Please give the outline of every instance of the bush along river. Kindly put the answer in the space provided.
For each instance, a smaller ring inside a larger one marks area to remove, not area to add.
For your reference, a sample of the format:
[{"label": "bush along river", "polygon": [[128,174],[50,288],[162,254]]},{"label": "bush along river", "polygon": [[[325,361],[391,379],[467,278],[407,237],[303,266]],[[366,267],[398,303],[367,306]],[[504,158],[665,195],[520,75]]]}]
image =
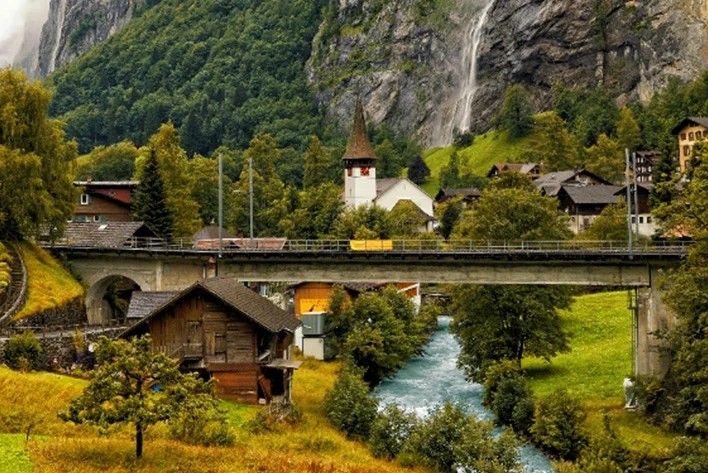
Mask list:
[{"label": "bush along river", "polygon": [[[385,380],[375,389],[374,396],[380,400],[380,405],[395,404],[406,411],[413,412],[422,418],[428,415],[429,411],[449,401],[461,403],[467,407],[470,413],[483,420],[494,420],[493,414],[482,406],[484,389],[482,385],[468,382],[463,372],[457,368],[456,363],[460,348],[459,343],[449,331],[450,317],[440,317],[437,330],[426,347],[424,356],[413,359],[391,379]],[[526,445],[520,449],[520,460],[528,473],[546,473],[553,472],[550,462],[532,446]]]}]

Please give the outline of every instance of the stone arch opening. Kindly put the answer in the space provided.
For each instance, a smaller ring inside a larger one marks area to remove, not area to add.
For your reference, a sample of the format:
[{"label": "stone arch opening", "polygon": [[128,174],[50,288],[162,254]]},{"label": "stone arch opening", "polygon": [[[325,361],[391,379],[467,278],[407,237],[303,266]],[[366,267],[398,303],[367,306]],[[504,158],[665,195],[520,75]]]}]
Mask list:
[{"label": "stone arch opening", "polygon": [[102,278],[93,284],[87,292],[86,300],[87,316],[89,324],[93,325],[117,323],[124,323],[129,303],[134,291],[139,291],[143,290],[144,284],[143,285],[131,278],[121,275],[111,275]]}]

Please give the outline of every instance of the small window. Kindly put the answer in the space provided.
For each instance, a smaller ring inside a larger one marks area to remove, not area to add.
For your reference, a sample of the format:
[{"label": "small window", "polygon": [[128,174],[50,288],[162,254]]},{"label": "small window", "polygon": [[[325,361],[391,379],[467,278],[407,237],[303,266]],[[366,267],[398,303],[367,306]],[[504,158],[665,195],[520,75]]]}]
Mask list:
[{"label": "small window", "polygon": [[644,224],[644,217],[642,216],[639,217],[639,222],[640,224]]},{"label": "small window", "polygon": [[636,217],[634,216],[633,215],[631,220],[633,225],[634,223],[635,225],[636,219]]},{"label": "small window", "polygon": [[688,137],[689,141],[694,141],[694,134],[693,132],[689,132]]},{"label": "small window", "polygon": [[90,196],[87,194],[81,194],[80,199],[80,205],[89,205],[90,201]]},{"label": "small window", "polygon": [[647,224],[651,224],[652,222],[652,218],[653,217],[649,216],[647,218]]},{"label": "small window", "polygon": [[347,171],[347,176],[350,177],[352,176],[353,172],[352,168],[348,168]]},{"label": "small window", "polygon": [[703,136],[702,132],[701,131],[697,131],[695,135],[696,136],[696,140],[701,140]]},{"label": "small window", "polygon": [[685,146],[684,147],[684,155],[685,157],[689,157],[691,154],[691,147],[687,145]]},{"label": "small window", "polygon": [[95,222],[99,222],[101,221],[101,217],[98,215],[94,215],[93,217],[93,221]]},{"label": "small window", "polygon": [[364,176],[368,176],[370,175],[370,171],[369,167],[362,167],[361,170],[361,175]]},{"label": "small window", "polygon": [[680,138],[683,141],[687,140],[686,139],[686,133],[681,133]]}]

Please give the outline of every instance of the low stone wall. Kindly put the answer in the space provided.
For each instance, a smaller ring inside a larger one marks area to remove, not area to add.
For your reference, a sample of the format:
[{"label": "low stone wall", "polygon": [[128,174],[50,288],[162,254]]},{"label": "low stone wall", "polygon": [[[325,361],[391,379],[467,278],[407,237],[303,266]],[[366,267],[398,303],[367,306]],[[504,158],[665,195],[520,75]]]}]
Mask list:
[{"label": "low stone wall", "polygon": [[[69,369],[77,360],[77,354],[74,346],[73,337],[76,332],[67,330],[62,332],[39,333],[37,337],[42,350],[37,368],[41,370],[53,370],[57,368]],[[86,331],[82,331],[86,346],[95,341],[101,336],[106,336],[110,338],[114,338],[124,331],[126,327],[110,327],[112,328],[97,329],[85,328]],[[82,357],[81,368],[89,368],[92,362],[92,355],[88,353],[84,353]],[[4,347],[10,338],[0,338],[0,350],[4,359]],[[53,362],[56,357],[57,363],[55,367]]]},{"label": "low stone wall", "polygon": [[83,297],[74,299],[60,307],[46,310],[21,319],[21,320],[12,322],[10,326],[16,328],[29,327],[27,328],[42,327],[56,327],[77,326],[86,325],[88,322],[86,310],[85,301]]}]

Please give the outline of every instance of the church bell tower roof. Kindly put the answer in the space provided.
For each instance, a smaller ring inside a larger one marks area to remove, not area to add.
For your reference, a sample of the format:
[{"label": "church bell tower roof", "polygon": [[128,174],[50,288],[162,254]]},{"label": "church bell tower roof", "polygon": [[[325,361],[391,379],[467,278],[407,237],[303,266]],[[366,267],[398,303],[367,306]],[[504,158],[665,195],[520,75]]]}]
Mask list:
[{"label": "church bell tower roof", "polygon": [[363,106],[359,97],[357,97],[352,133],[345,153],[344,152],[343,160],[349,160],[364,159],[375,160],[376,158],[374,151],[366,131],[366,125]]}]

